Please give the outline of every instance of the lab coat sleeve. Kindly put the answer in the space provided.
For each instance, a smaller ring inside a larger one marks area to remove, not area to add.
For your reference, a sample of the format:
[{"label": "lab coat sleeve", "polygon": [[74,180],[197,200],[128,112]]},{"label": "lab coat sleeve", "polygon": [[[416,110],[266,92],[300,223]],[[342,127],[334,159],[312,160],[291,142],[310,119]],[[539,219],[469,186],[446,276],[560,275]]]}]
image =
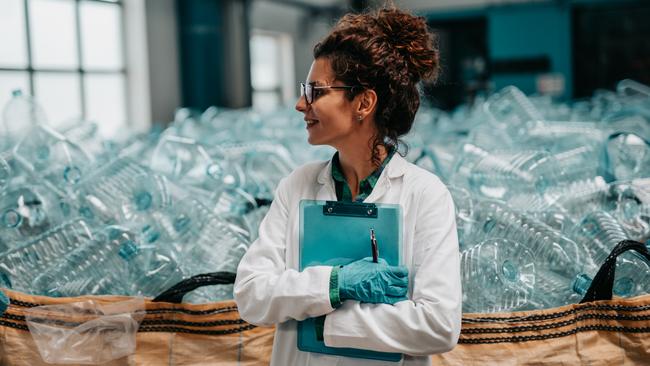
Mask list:
[{"label": "lab coat sleeve", "polygon": [[261,223],[258,238],[250,247],[239,264],[234,287],[234,296],[241,317],[248,322],[260,326],[269,326],[292,319],[301,320],[311,317],[320,316],[333,311],[329,299],[329,281],[332,267],[326,266],[316,266],[310,267],[301,272],[287,268],[285,261],[285,251],[291,249],[286,247],[286,236],[289,211],[287,206],[288,198],[287,190],[291,188],[285,177],[279,185],[268,213]]},{"label": "lab coat sleeve", "polygon": [[421,198],[415,227],[414,248],[414,275],[409,277],[413,283],[411,299],[394,304],[364,304],[354,301],[346,301],[341,308],[326,316],[324,331],[324,341],[327,346],[356,348],[387,352],[395,352],[418,356],[450,351],[455,345],[459,337],[462,313],[461,306],[461,290],[458,241],[457,237],[454,206],[451,196],[445,187],[426,190]]}]

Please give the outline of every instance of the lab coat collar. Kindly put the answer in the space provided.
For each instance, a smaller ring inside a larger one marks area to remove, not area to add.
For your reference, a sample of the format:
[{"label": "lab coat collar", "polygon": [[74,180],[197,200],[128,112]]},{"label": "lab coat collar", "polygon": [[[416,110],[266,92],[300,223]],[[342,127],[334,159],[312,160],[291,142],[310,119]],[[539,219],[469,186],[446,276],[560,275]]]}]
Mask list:
[{"label": "lab coat collar", "polygon": [[[385,193],[391,188],[390,179],[398,178],[404,175],[407,169],[408,162],[403,157],[397,153],[395,153],[382,173],[371,194],[363,202],[375,202]],[[332,175],[332,161],[331,158],[318,175],[317,180],[319,184],[323,185],[318,192],[317,199],[326,200],[336,200]]]},{"label": "lab coat collar", "polygon": [[326,184],[332,181],[331,170],[332,172],[332,159],[330,159],[323,169],[320,172],[317,178],[318,183],[322,184]]},{"label": "lab coat collar", "polygon": [[[387,175],[390,179],[397,178],[403,176],[406,171],[407,167],[407,162],[399,153],[395,153],[389,162],[381,176]],[[323,184],[332,183],[332,178],[331,174],[332,168],[332,162],[331,158],[318,175],[317,179],[318,183]]]}]

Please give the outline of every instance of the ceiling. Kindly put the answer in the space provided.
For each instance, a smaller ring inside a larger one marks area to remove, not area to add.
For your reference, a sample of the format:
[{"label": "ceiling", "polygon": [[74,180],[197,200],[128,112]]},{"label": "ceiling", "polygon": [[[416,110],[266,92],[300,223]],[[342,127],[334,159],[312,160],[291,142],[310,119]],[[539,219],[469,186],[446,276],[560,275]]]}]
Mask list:
[{"label": "ceiling", "polygon": [[[472,7],[482,7],[490,5],[514,3],[533,2],[548,1],[550,0],[393,0],[397,6],[407,9],[414,10],[438,10],[459,8]],[[352,0],[265,0],[273,2],[300,5],[306,7],[320,8],[343,7],[348,7]],[[383,3],[385,0],[368,0],[372,4]]]}]

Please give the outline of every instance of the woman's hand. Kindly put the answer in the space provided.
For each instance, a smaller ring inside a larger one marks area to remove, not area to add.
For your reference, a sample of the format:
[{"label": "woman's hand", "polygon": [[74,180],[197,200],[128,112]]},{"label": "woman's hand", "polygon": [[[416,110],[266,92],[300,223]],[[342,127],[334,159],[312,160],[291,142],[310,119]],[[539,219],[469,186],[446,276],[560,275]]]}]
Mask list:
[{"label": "woman's hand", "polygon": [[407,300],[406,296],[408,288],[408,271],[406,267],[402,266],[389,266],[386,261],[380,258],[376,264],[368,257],[343,266],[339,271],[338,276],[339,291],[341,300],[351,299],[367,303],[380,303],[393,304],[400,301]]}]

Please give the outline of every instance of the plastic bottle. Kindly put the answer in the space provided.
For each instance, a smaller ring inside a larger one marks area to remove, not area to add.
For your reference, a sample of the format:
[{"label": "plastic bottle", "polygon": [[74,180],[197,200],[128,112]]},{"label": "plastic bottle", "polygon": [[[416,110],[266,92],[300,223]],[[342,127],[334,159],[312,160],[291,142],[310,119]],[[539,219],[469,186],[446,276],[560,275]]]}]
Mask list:
[{"label": "plastic bottle", "polygon": [[47,187],[30,184],[12,184],[0,193],[0,253],[20,245],[26,241],[30,240],[72,217],[66,213],[65,201],[58,195]]},{"label": "plastic bottle", "polygon": [[637,135],[630,133],[616,133],[609,136],[605,144],[602,165],[604,178],[608,181],[619,180],[625,180],[650,177],[650,142]]},{"label": "plastic bottle", "polygon": [[618,82],[616,89],[618,94],[625,97],[636,97],[642,99],[650,99],[650,86],[640,83],[631,79],[625,79]]},{"label": "plastic bottle", "polygon": [[489,117],[492,124],[501,128],[514,129],[522,126],[529,121],[543,120],[543,116],[534,106],[521,90],[513,86],[508,86],[488,98],[484,105],[484,110]]},{"label": "plastic bottle", "polygon": [[261,199],[272,199],[276,187],[280,180],[289,174],[296,166],[291,153],[283,146],[277,143],[268,141],[254,141],[249,142],[221,145],[212,151],[210,155],[222,157],[217,160],[222,161],[231,162],[230,170],[232,175],[238,167],[241,171],[242,176],[239,180],[239,186],[255,197]]},{"label": "plastic bottle", "polygon": [[[182,243],[183,248],[180,260],[184,273],[191,275],[209,272],[222,271],[236,272],[237,267],[241,258],[248,248],[249,242],[245,237],[233,230],[225,219],[215,215],[201,203],[189,197],[187,200],[182,200],[169,209],[169,214],[161,217],[161,226],[175,242]],[[219,286],[215,288],[200,289],[191,293],[196,300],[205,299],[216,301],[227,299],[232,299],[232,286]]]},{"label": "plastic bottle", "polygon": [[194,140],[189,138],[171,135],[166,135],[159,141],[153,154],[150,166],[154,171],[164,174],[171,179],[186,184],[190,184],[199,187],[203,187],[210,178],[210,169],[213,162],[206,150]]},{"label": "plastic bottle", "polygon": [[631,181],[617,182],[610,184],[610,196],[616,208],[610,212],[621,225],[629,238],[642,242],[650,240],[650,180],[644,179]]},{"label": "plastic bottle", "polygon": [[475,145],[465,144],[462,149],[462,154],[454,169],[454,175],[451,183],[467,186],[475,193],[490,198],[505,199],[514,194],[524,192],[544,192],[547,188],[556,184],[561,175],[558,165],[550,154],[544,151],[521,151],[517,152],[503,151],[489,152]]},{"label": "plastic bottle", "polygon": [[547,189],[543,194],[544,200],[548,206],[565,214],[569,215],[572,220],[578,221],[587,213],[596,210],[606,210],[611,205],[610,202],[609,186],[601,176],[597,176],[589,179],[575,181]]},{"label": "plastic bottle", "polygon": [[0,190],[6,187],[14,173],[11,167],[7,161],[4,158],[0,157]]},{"label": "plastic bottle", "polygon": [[23,94],[22,90],[17,89],[12,91],[12,99],[3,107],[3,122],[5,127],[6,135],[15,143],[21,140],[34,127],[39,124],[46,124],[47,120],[46,115],[42,107],[31,97]]},{"label": "plastic bottle", "polygon": [[248,241],[251,242],[255,241],[258,237],[259,227],[262,221],[266,216],[268,212],[270,205],[263,205],[265,206],[260,206],[243,215],[243,219],[244,223],[243,227],[246,228]]},{"label": "plastic bottle", "polygon": [[589,144],[582,144],[579,146],[575,146],[567,148],[557,152],[553,153],[553,159],[558,165],[561,175],[558,180],[558,184],[588,179],[592,178],[598,175],[600,166],[600,150],[599,145]]},{"label": "plastic bottle", "polygon": [[[622,241],[628,239],[624,231],[615,218],[606,212],[598,211],[587,214],[575,228],[573,238],[587,250],[590,258],[589,265],[584,270],[584,277],[592,278],[617,244]],[[615,273],[614,294],[626,297],[645,293],[650,290],[650,285],[647,281],[650,268],[644,259],[636,256],[632,253],[623,253],[617,260]]]},{"label": "plastic bottle", "polygon": [[465,189],[454,186],[447,186],[447,187],[451,194],[454,202],[459,243],[461,250],[468,249],[473,243],[468,241],[468,235],[472,232],[473,222],[474,202],[469,192]]},{"label": "plastic bottle", "polygon": [[520,243],[534,255],[536,272],[536,285],[539,290],[539,296],[534,296],[542,301],[544,307],[565,304],[570,295],[574,294],[573,285],[583,271],[583,254],[580,247],[571,239],[541,222],[523,213],[512,210],[506,204],[496,201],[481,201],[475,211],[476,230],[474,232],[474,240],[481,240],[481,238],[506,238]]},{"label": "plastic bottle", "polygon": [[138,250],[137,256],[133,259],[127,262],[128,277],[132,280],[127,284],[127,294],[134,296],[156,296],[172,286],[182,280],[184,276],[179,263],[179,250],[156,222],[150,222],[137,226]]},{"label": "plastic bottle", "polygon": [[50,296],[71,296],[112,294],[135,295],[146,295],[151,296],[178,282],[182,277],[174,260],[159,253],[146,253],[156,251],[155,242],[143,244],[142,239],[139,235],[124,227],[110,226],[103,231],[96,234],[93,240],[67,254],[65,258],[46,270],[33,280],[33,287],[39,293]]},{"label": "plastic bottle", "polygon": [[54,228],[25,244],[0,255],[0,286],[26,292],[32,292],[31,283],[32,279],[62,258],[68,253],[90,241],[93,237],[88,224],[84,221],[79,219],[61,225]]},{"label": "plastic bottle", "polygon": [[111,224],[125,220],[130,221],[139,216],[146,215],[155,210],[163,209],[170,204],[170,196],[165,178],[155,174],[129,158],[120,158],[101,169],[96,171],[86,179],[79,183],[78,194],[80,202],[79,214],[89,220]]},{"label": "plastic bottle", "polygon": [[246,184],[244,189],[256,198],[269,200],[273,199],[274,192],[281,179],[289,175],[294,167],[288,152],[282,146],[276,145],[266,146],[262,145],[244,153],[242,157],[242,168],[246,177]]},{"label": "plastic bottle", "polygon": [[14,147],[14,158],[35,175],[44,178],[62,195],[73,190],[75,185],[87,174],[91,166],[91,160],[87,153],[79,146],[69,141],[65,137],[46,125],[38,125],[29,131],[27,136]]},{"label": "plastic bottle", "polygon": [[493,238],[484,241],[461,253],[461,276],[463,288],[463,312],[491,312],[510,311],[525,306],[532,295],[535,287],[535,267],[533,255],[518,242],[502,238]]},{"label": "plastic bottle", "polygon": [[160,140],[152,156],[151,167],[154,171],[161,173],[177,184],[185,187],[190,186],[199,195],[203,196],[207,200],[212,201],[207,205],[214,206],[227,192],[241,188],[245,185],[244,175],[241,168],[230,160],[220,152],[208,152],[203,146],[193,139],[171,135],[167,135]]}]

